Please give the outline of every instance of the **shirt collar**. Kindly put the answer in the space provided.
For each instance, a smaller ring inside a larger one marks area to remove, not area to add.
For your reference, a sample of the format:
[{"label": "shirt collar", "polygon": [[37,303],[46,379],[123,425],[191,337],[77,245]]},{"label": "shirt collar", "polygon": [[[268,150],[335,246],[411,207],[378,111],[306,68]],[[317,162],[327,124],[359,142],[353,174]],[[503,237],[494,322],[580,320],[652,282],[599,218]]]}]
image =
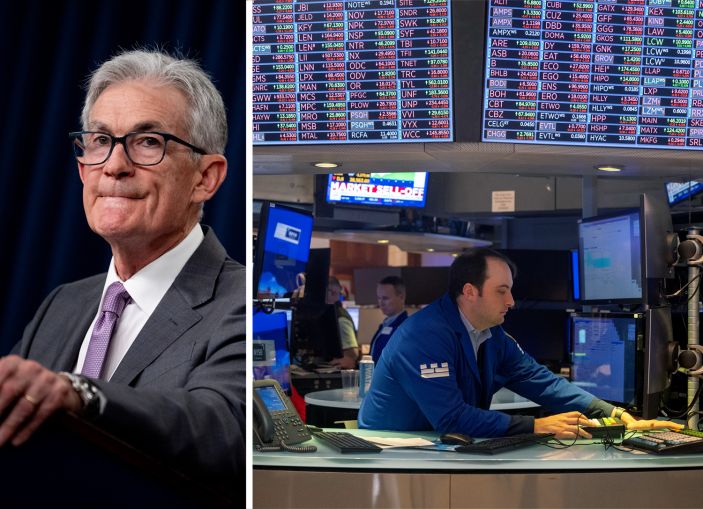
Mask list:
[{"label": "shirt collar", "polygon": [[383,325],[385,326],[390,324],[401,315],[404,311],[405,310],[401,310],[399,313],[386,317],[383,321]]},{"label": "shirt collar", "polygon": [[132,301],[144,312],[150,315],[154,311],[166,292],[171,286],[185,264],[200,245],[205,236],[200,224],[196,224],[189,234],[177,245],[141,269],[126,281],[121,281],[116,272],[113,256],[110,263],[103,291],[103,295],[110,284],[116,281],[122,282]]},{"label": "shirt collar", "polygon": [[474,353],[476,354],[480,345],[484,342],[492,337],[492,334],[490,328],[479,331],[472,325],[460,309],[458,309],[461,319],[469,335],[473,345]]}]

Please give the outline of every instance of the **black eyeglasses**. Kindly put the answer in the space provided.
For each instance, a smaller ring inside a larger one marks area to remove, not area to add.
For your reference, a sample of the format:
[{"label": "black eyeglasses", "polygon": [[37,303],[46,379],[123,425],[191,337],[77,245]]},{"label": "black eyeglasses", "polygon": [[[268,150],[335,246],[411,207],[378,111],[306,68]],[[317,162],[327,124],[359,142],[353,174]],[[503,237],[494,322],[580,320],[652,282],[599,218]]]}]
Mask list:
[{"label": "black eyeglasses", "polygon": [[97,165],[106,162],[111,155],[116,143],[121,143],[129,160],[133,163],[140,166],[149,166],[159,164],[165,156],[167,141],[173,141],[189,148],[196,153],[203,155],[207,152],[169,133],[157,132],[132,132],[120,137],[116,137],[103,132],[91,131],[69,132],[77,160],[83,165]]}]

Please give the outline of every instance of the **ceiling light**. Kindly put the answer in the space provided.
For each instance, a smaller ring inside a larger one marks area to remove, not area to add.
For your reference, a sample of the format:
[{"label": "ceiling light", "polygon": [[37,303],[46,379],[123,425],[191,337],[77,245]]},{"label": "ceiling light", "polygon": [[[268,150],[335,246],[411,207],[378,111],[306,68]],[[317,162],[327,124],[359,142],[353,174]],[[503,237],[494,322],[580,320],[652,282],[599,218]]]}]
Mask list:
[{"label": "ceiling light", "polygon": [[324,169],[331,168],[337,168],[339,165],[337,163],[327,162],[317,162],[319,163],[314,163],[314,166],[320,168],[326,168]]},{"label": "ceiling light", "polygon": [[383,244],[388,244],[390,241],[387,239],[380,239],[376,241],[378,242],[376,243]]},{"label": "ceiling light", "polygon": [[427,248],[426,251],[429,252],[433,252],[436,251],[432,248]]},{"label": "ceiling light", "polygon": [[598,165],[600,166],[596,166],[596,169],[600,171],[611,172],[619,172],[623,171],[624,167],[620,166],[610,165]]}]

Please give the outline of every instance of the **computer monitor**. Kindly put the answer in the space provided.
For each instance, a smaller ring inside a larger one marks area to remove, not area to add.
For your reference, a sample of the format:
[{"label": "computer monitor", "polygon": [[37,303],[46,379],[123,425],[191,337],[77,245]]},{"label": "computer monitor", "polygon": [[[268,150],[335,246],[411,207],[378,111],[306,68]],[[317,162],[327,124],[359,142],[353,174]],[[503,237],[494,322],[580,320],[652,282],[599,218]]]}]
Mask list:
[{"label": "computer monitor", "polygon": [[646,193],[641,195],[640,204],[641,231],[642,241],[642,259],[643,277],[645,281],[645,304],[652,306],[661,306],[666,304],[665,279],[674,277],[674,264],[678,257],[677,250],[679,239],[673,228],[671,214],[664,197]]},{"label": "computer monitor", "polygon": [[569,336],[568,327],[568,313],[562,309],[536,309],[528,307],[515,307],[508,312],[502,325],[503,329],[516,339],[525,352],[529,354],[541,364],[545,365],[554,372],[559,372],[562,366],[568,363],[568,340]]},{"label": "computer monitor", "polygon": [[265,201],[261,209],[254,264],[254,278],[255,298],[263,299],[290,297],[303,281],[300,275],[304,273],[308,259],[313,227],[313,217],[311,213],[301,209]]},{"label": "computer monitor", "polygon": [[649,308],[646,313],[646,329],[644,349],[641,353],[642,375],[642,393],[641,412],[643,417],[647,419],[655,419],[659,414],[663,396],[671,381],[671,375],[674,370],[674,359],[678,344],[674,342],[671,312],[669,305]]},{"label": "computer monitor", "polygon": [[253,313],[252,326],[252,359],[254,380],[272,379],[276,380],[286,392],[290,389],[290,356],[288,348],[288,320],[285,312],[266,313],[260,310]]},{"label": "computer monitor", "polygon": [[309,369],[320,363],[326,363],[335,358],[339,358],[343,356],[338,319],[338,314],[335,305],[321,304],[312,304],[304,302],[298,302],[293,312],[292,325],[291,346],[292,362],[304,368]]},{"label": "computer monitor", "polygon": [[579,240],[580,286],[583,304],[609,303],[639,303],[643,300],[642,265],[642,244],[639,209],[615,215],[600,216],[584,219],[579,223]]},{"label": "computer monitor", "polygon": [[636,407],[638,398],[638,361],[637,350],[638,338],[641,342],[645,324],[641,314],[572,314],[571,321],[571,355],[572,363],[571,376],[572,382],[597,397],[617,405],[629,408]]}]

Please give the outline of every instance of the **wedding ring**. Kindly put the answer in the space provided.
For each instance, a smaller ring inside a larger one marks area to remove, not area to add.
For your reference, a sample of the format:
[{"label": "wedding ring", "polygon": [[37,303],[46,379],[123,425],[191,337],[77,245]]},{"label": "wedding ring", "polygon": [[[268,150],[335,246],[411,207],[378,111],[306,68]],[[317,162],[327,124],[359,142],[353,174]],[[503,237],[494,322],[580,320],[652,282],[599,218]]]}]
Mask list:
[{"label": "wedding ring", "polygon": [[37,400],[33,397],[28,394],[24,394],[23,397],[25,399],[35,406],[39,404],[39,401]]}]

